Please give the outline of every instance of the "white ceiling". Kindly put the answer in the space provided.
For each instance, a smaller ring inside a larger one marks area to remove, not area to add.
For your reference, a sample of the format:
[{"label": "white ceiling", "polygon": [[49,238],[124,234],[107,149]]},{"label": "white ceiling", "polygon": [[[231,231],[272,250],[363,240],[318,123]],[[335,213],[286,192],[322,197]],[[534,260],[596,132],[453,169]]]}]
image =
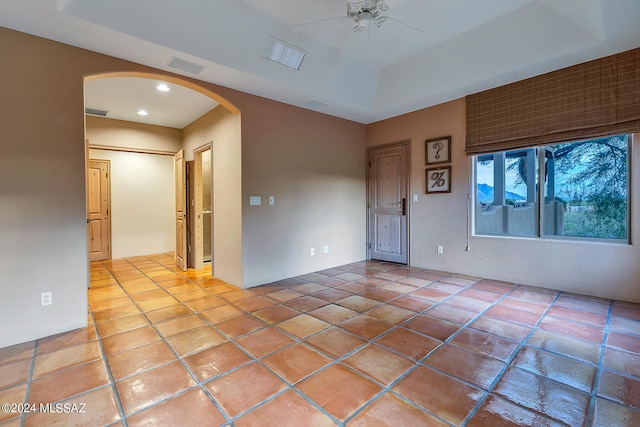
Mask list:
[{"label": "white ceiling", "polygon": [[[0,25],[172,72],[167,63],[173,55],[206,67],[195,78],[306,108],[364,123],[369,123],[440,103],[493,87],[640,46],[640,0],[387,0],[389,19],[380,27],[352,34],[353,21],[327,20],[308,26],[300,33],[291,33],[291,27],[309,22],[346,15],[346,0],[1,0],[0,5]],[[270,35],[308,52],[298,72],[262,58]],[[108,100],[117,98],[114,89],[103,89],[110,96],[102,97],[103,106],[86,103],[88,107],[109,109]],[[136,95],[138,85],[132,85],[125,92]],[[172,103],[181,111],[184,107],[176,101]],[[87,101],[94,88],[87,87]]]},{"label": "white ceiling", "polygon": [[[218,105],[216,101],[191,89],[157,80],[126,77],[93,80],[85,83],[85,107],[107,111],[107,118],[137,122],[170,127],[181,129]],[[165,83],[170,90],[166,92],[158,91],[156,86],[161,83]],[[147,117],[138,115],[138,110],[144,110],[148,113]]]}]

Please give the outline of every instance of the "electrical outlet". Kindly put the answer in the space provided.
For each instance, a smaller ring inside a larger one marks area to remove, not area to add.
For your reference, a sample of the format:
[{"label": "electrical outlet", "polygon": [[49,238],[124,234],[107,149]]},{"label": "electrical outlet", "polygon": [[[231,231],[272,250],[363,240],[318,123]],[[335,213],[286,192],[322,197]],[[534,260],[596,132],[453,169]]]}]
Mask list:
[{"label": "electrical outlet", "polygon": [[52,304],[52,293],[50,292],[44,292],[42,293],[41,294],[41,306],[47,306]]},{"label": "electrical outlet", "polygon": [[310,255],[313,256],[315,255],[315,250],[316,249],[312,248],[310,250]]},{"label": "electrical outlet", "polygon": [[438,245],[437,248],[437,253],[439,254],[443,254],[444,252],[444,247],[442,245]]},{"label": "electrical outlet", "polygon": [[323,252],[324,254],[328,254],[329,252],[329,246],[326,246],[326,244],[323,248]]}]

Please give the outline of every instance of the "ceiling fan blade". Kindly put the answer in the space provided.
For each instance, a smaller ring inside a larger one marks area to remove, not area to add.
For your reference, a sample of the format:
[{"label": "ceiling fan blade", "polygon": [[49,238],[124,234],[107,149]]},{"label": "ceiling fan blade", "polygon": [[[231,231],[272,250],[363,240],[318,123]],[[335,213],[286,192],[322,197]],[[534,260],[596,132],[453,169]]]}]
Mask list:
[{"label": "ceiling fan blade", "polygon": [[304,31],[309,27],[318,24],[326,22],[339,20],[341,24],[343,22],[344,22],[349,18],[345,16],[338,16],[340,17],[335,17],[323,19],[302,24],[292,27],[291,30],[292,33],[300,33]]},{"label": "ceiling fan blade", "polygon": [[339,59],[342,60],[351,56],[355,47],[355,43],[356,39],[355,32],[361,30],[356,30],[354,29],[349,35],[343,46],[343,47],[340,53]]},{"label": "ceiling fan blade", "polygon": [[419,28],[406,23],[387,16],[386,16],[382,18],[389,21],[393,21],[412,29],[422,33],[423,31],[423,30]]}]

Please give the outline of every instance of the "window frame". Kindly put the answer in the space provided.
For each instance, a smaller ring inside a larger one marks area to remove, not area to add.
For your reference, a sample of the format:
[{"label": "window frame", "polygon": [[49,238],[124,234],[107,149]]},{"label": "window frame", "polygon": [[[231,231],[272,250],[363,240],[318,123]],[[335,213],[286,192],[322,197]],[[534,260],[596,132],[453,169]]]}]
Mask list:
[{"label": "window frame", "polygon": [[[505,238],[531,240],[539,240],[571,242],[597,243],[621,245],[632,245],[632,184],[633,133],[627,134],[618,134],[627,136],[626,173],[626,237],[621,239],[593,237],[569,236],[544,233],[545,217],[543,206],[546,200],[547,179],[545,180],[547,167],[545,163],[546,149],[552,145],[571,143],[576,141],[559,142],[540,146],[526,147],[528,149],[536,149],[537,163],[537,171],[536,182],[538,186],[536,192],[537,214],[536,235],[501,234],[483,233],[477,231],[478,199],[478,161],[481,156],[492,155],[514,151],[524,150],[526,148],[471,155],[471,186],[472,190],[470,196],[472,201],[471,206],[470,225],[473,237]],[[582,141],[585,141],[599,138],[589,138]],[[609,135],[613,137],[618,135]]]}]

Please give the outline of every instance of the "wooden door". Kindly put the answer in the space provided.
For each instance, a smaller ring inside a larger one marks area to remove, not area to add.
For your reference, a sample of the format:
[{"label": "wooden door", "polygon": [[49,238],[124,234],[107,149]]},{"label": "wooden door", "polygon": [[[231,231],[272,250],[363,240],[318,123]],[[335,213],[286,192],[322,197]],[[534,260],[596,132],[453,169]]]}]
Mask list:
[{"label": "wooden door", "polygon": [[193,252],[193,268],[200,269],[204,267],[204,261],[212,261],[212,240],[211,236],[212,224],[212,195],[211,191],[212,183],[212,144],[210,143],[194,150],[193,175],[192,173],[193,189],[193,195],[188,199],[191,206],[192,215],[189,223],[193,225],[191,229],[192,236],[191,241],[193,246],[189,249]]},{"label": "wooden door", "polygon": [[407,160],[408,144],[403,144],[372,149],[369,151],[368,174],[368,216],[368,238],[369,258],[372,259],[406,264],[408,260],[408,241],[407,236],[408,216],[407,185]]},{"label": "wooden door", "polygon": [[195,259],[196,253],[194,252],[195,236],[194,232],[195,230],[195,213],[194,211],[195,207],[194,194],[195,190],[194,167],[194,161],[185,161],[186,173],[186,212],[185,210],[187,221],[186,220],[187,230],[186,234],[187,240],[187,268],[197,268]]},{"label": "wooden door", "polygon": [[111,236],[110,203],[109,161],[105,160],[97,160],[91,159],[88,161],[87,174],[87,194],[88,232],[89,260],[94,261],[103,260],[111,258]]},{"label": "wooden door", "polygon": [[193,207],[193,236],[194,268],[198,269],[202,269],[204,265],[203,250],[203,237],[202,198],[202,157],[200,152],[194,151],[194,172],[193,176],[194,186],[194,192],[192,198],[190,199]]},{"label": "wooden door", "polygon": [[175,156],[175,176],[176,216],[176,241],[175,258],[177,266],[185,272],[187,268],[187,242],[186,205],[186,172],[184,156],[184,150],[180,150]]}]

